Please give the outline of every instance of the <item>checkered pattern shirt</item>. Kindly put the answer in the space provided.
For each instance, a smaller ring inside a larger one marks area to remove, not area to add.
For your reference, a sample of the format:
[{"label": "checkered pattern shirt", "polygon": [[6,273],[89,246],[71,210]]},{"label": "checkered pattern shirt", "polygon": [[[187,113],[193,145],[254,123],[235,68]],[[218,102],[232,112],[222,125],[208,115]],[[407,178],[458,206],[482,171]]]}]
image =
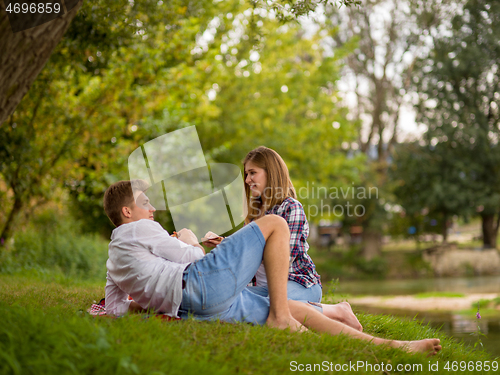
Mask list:
[{"label": "checkered pattern shirt", "polygon": [[288,279],[296,282],[308,288],[316,284],[321,286],[320,277],[316,271],[314,263],[307,252],[309,248],[307,241],[309,230],[308,222],[303,208],[300,202],[295,199],[288,197],[283,201],[281,205],[276,205],[265,213],[268,214],[275,214],[284,218],[288,223],[290,231],[290,266]]}]

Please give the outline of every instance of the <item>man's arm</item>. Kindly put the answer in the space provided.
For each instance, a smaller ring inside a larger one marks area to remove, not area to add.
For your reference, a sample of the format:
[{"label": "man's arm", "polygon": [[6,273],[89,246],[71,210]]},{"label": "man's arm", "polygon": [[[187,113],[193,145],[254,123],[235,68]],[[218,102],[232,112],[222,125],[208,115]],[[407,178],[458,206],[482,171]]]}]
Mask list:
[{"label": "man's arm", "polygon": [[[107,279],[105,290],[105,295],[106,313],[110,315],[120,316],[126,314],[129,310],[133,301],[128,299],[128,294],[122,291],[114,282],[111,278],[108,271],[106,279]],[[135,301],[134,304],[140,307]]]},{"label": "man's arm", "polygon": [[[150,251],[155,255],[170,261],[177,263],[190,263],[202,258],[205,254],[204,249],[197,244],[197,239],[191,231],[184,229],[178,232],[179,239],[174,238],[169,235],[167,231],[163,229],[159,223],[147,220],[141,220],[136,227],[135,239],[140,243],[147,243]],[[187,243],[186,241],[192,242]]]}]

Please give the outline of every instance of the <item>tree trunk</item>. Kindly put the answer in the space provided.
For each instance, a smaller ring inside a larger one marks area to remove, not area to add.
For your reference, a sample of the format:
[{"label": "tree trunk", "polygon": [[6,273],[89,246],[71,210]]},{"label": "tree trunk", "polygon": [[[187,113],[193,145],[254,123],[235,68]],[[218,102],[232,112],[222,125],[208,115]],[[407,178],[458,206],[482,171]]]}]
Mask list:
[{"label": "tree trunk", "polygon": [[485,214],[481,215],[482,219],[482,226],[483,244],[483,248],[488,249],[492,248],[496,248],[497,233],[498,229],[495,224],[495,215],[491,214]]},{"label": "tree trunk", "polygon": [[0,235],[0,247],[5,246],[12,233],[12,229],[14,224],[17,217],[21,211],[23,204],[22,200],[17,196],[14,201],[14,204],[11,210],[7,219],[4,227]]},{"label": "tree trunk", "polygon": [[68,8],[74,7],[69,12],[49,22],[21,31],[13,32],[9,19],[5,10],[5,2],[0,1],[0,84],[0,126],[11,115],[34,81],[48,60],[56,45],[60,41],[83,2],[79,1],[77,5],[71,4]]},{"label": "tree trunk", "polygon": [[382,237],[381,233],[375,230],[371,229],[366,229],[363,233],[363,249],[362,253],[365,260],[370,260],[381,255]]},{"label": "tree trunk", "polygon": [[445,243],[447,242],[448,230],[448,216],[449,215],[445,214],[443,219],[442,230],[442,238],[443,238],[442,242]]}]

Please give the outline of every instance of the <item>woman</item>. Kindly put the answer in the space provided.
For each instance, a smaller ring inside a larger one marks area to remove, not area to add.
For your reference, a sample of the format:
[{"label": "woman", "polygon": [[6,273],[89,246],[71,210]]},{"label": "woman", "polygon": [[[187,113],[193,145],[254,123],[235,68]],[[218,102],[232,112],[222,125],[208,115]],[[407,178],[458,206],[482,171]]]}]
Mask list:
[{"label": "woman", "polygon": [[[290,178],[286,164],[277,152],[266,147],[262,146],[247,154],[243,162],[245,171],[245,188],[247,215],[245,219],[246,224],[262,216],[269,214],[275,214],[284,218],[288,223],[290,230],[290,267],[288,281],[288,298],[296,300],[305,300],[320,303],[322,295],[322,288],[319,275],[313,262],[307,252],[309,247],[307,240],[309,232],[309,227],[305,213],[300,202],[296,200],[296,193]],[[256,275],[256,287],[252,290],[258,294],[267,295],[267,283],[264,266],[262,264]]]},{"label": "woman", "polygon": [[[283,217],[288,223],[290,230],[290,265],[287,289],[288,298],[293,300],[307,301],[323,309],[323,314],[331,318],[342,322],[360,331],[363,328],[353,313],[349,304],[345,302],[334,305],[321,304],[322,290],[320,279],[313,262],[307,252],[309,247],[307,239],[309,232],[309,225],[301,203],[296,198],[296,193],[289,176],[288,168],[279,154],[270,148],[261,146],[248,153],[243,162],[245,174],[246,215],[245,224],[265,215],[274,214]],[[268,296],[267,280],[263,263],[256,274],[256,285],[247,287],[250,291],[263,296]],[[220,241],[220,239],[207,240],[204,244],[210,246],[216,246]],[[215,233],[210,232],[204,237],[209,238],[216,237]]]}]

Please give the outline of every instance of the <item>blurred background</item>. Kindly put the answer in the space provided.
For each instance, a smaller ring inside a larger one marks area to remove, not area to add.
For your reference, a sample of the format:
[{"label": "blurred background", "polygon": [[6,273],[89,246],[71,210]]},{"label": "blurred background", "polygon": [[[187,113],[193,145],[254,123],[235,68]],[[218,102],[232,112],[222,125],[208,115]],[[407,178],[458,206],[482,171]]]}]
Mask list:
[{"label": "blurred background", "polygon": [[[500,148],[499,141],[500,67],[500,2],[491,0],[366,0],[350,5],[321,1],[307,6],[307,2],[228,1],[86,1],[32,86],[15,110],[0,127],[0,273],[37,272],[104,281],[108,239],[113,228],[102,209],[102,196],[111,183],[128,178],[127,158],[134,149],[156,137],[195,124],[208,163],[240,163],[248,152],[261,144],[274,149],[284,158],[310,224],[310,253],[322,278],[325,294],[337,301],[347,299],[358,309],[416,317],[474,344],[480,341],[491,351],[500,355],[500,258],[497,250],[500,215]],[[381,295],[405,295],[417,300],[417,304],[386,306]],[[157,213],[158,220],[168,231],[173,229],[168,211]],[[476,309],[481,309],[482,320],[476,318]]]}]

